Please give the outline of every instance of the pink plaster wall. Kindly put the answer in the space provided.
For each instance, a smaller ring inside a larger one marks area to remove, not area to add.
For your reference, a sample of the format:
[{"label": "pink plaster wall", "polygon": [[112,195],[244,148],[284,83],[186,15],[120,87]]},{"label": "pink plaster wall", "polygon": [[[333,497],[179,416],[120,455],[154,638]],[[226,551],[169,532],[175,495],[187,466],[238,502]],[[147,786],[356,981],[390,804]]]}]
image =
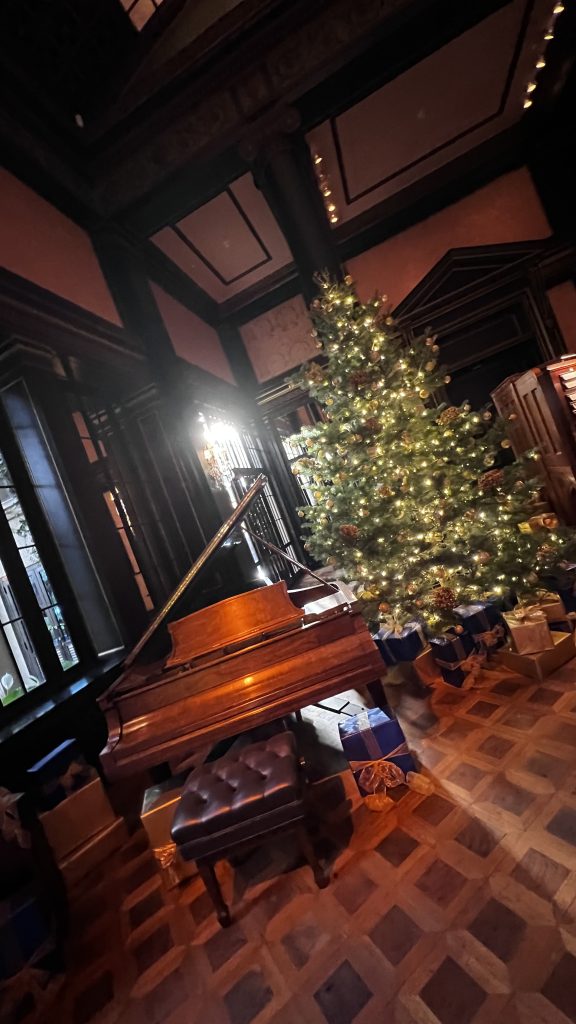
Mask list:
[{"label": "pink plaster wall", "polygon": [[224,380],[234,384],[234,378],[217,332],[199,317],[168,294],[158,285],[151,283],[151,287],[177,356],[201,368]]},{"label": "pink plaster wall", "polygon": [[570,281],[566,281],[549,289],[546,293],[551,304],[558,324],[563,335],[567,352],[576,353],[576,286]]},{"label": "pink plaster wall", "polygon": [[522,241],[546,237],[552,233],[528,171],[523,168],[499,178],[479,190],[379,245],[347,261],[348,271],[357,283],[359,293],[364,300],[377,291],[388,295],[392,308],[402,301],[445,253],[453,248]]},{"label": "pink plaster wall", "polygon": [[117,325],[121,325],[120,318],[102,272],[88,234],[71,220],[8,172],[0,168],[0,265],[40,286]]}]

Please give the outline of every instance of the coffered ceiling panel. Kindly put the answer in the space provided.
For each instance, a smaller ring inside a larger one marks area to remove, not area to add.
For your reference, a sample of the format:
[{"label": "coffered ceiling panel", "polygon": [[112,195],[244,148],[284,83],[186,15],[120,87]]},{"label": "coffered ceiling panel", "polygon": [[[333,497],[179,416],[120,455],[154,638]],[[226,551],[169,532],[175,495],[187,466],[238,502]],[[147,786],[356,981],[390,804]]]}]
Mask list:
[{"label": "coffered ceiling panel", "polygon": [[335,227],[365,211],[514,123],[522,116],[527,84],[534,77],[536,61],[545,47],[544,35],[556,5],[550,0],[515,0],[344,112],[321,124],[307,136],[312,151],[322,157],[322,172],[327,175],[338,220],[333,221]]},{"label": "coffered ceiling panel", "polygon": [[174,223],[166,226],[152,236],[151,241],[215,300],[222,302],[264,279],[291,263],[292,256],[266,202],[254,184],[250,174],[245,174],[210,201]]}]

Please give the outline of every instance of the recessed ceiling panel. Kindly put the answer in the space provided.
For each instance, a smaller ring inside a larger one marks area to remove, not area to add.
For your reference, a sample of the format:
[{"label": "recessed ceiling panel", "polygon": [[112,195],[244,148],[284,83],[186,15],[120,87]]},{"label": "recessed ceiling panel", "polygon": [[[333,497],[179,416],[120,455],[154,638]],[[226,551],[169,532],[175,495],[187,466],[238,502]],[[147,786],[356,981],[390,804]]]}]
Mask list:
[{"label": "recessed ceiling panel", "polygon": [[522,116],[526,85],[532,76],[554,4],[549,0],[515,0],[338,116],[318,126],[307,138],[313,151],[323,156],[322,170],[328,175],[339,222],[355,217],[508,126]]},{"label": "recessed ceiling panel", "polygon": [[246,174],[213,199],[172,225],[167,226],[153,236],[152,241],[201,287],[217,301],[223,301],[263,279],[291,262],[291,253],[264,199],[253,183],[251,175]]}]

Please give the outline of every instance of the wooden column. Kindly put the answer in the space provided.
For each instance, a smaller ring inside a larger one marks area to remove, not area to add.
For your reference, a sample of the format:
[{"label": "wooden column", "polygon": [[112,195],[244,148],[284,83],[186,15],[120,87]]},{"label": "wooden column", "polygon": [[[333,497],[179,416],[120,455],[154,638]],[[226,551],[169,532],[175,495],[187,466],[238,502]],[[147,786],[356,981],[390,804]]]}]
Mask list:
[{"label": "wooden column", "polygon": [[303,294],[308,302],[314,298],[316,290],[313,278],[316,273],[326,271],[340,279],[342,270],[322,199],[317,183],[310,153],[303,134],[300,130],[300,119],[297,110],[286,108],[274,120],[245,140],[241,147],[242,156],[251,164],[255,182],[267,201],[290,247],[301,280]]}]

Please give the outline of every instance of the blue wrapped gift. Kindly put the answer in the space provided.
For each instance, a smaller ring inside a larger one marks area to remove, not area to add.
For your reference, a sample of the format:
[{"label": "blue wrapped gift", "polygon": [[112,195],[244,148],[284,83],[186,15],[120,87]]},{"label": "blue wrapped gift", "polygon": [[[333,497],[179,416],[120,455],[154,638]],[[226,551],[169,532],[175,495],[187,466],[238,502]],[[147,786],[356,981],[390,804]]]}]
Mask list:
[{"label": "blue wrapped gift", "polygon": [[422,622],[412,621],[401,627],[397,625],[381,628],[374,638],[385,662],[389,665],[394,665],[399,662],[412,661],[423,651],[427,643]]},{"label": "blue wrapped gift", "polygon": [[475,642],[471,634],[465,632],[457,634],[450,630],[439,636],[430,638],[429,642],[434,659],[440,669],[444,682],[457,687],[461,687],[472,669],[476,667],[477,661],[475,655],[476,647]]},{"label": "blue wrapped gift", "polygon": [[339,733],[343,749],[361,794],[368,795],[398,786],[405,782],[406,773],[418,770],[410,753],[402,730],[398,721],[391,719],[379,708],[367,710],[339,724]]},{"label": "blue wrapped gift", "polygon": [[459,606],[454,609],[455,614],[468,634],[470,634],[478,648],[485,651],[494,650],[504,645],[506,641],[506,633],[502,615],[493,602],[488,601]]}]

